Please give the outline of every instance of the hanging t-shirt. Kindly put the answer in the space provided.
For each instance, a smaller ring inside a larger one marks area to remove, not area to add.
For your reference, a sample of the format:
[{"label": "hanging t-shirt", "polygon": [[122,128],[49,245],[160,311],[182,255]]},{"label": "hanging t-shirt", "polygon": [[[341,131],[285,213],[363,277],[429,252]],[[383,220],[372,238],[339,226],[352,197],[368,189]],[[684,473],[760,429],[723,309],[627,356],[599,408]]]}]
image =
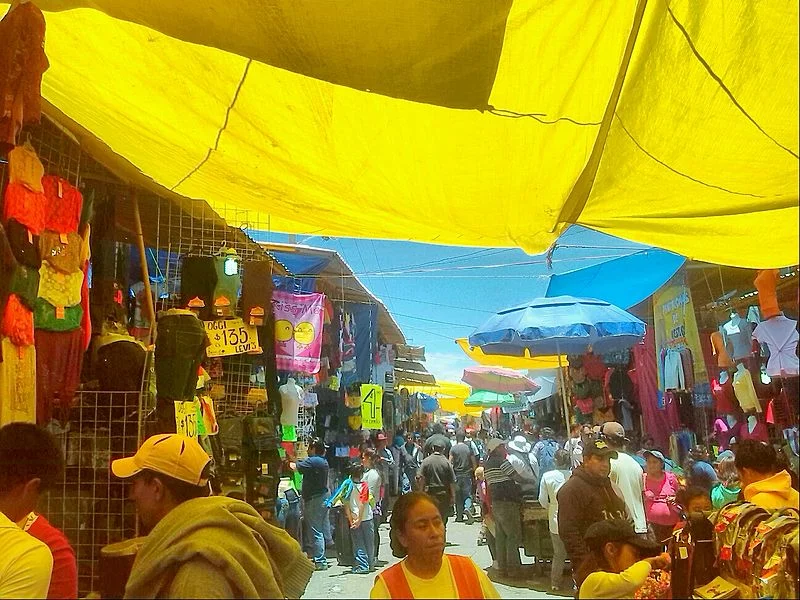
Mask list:
[{"label": "hanging t-shirt", "polygon": [[783,314],[759,323],[752,335],[755,339],[769,348],[770,354],[767,365],[767,374],[772,377],[781,376],[782,370],[787,375],[800,375],[800,362],[797,355],[798,336],[797,321],[787,318]]},{"label": "hanging t-shirt", "polygon": [[752,354],[751,340],[752,332],[752,324],[748,321],[736,315],[729,321],[720,327],[726,342],[726,347],[734,360],[739,360],[748,357]]},{"label": "hanging t-shirt", "polygon": [[733,386],[736,397],[743,411],[751,411],[762,412],[761,406],[756,393],[750,372],[744,368],[740,368],[734,373],[733,380]]}]

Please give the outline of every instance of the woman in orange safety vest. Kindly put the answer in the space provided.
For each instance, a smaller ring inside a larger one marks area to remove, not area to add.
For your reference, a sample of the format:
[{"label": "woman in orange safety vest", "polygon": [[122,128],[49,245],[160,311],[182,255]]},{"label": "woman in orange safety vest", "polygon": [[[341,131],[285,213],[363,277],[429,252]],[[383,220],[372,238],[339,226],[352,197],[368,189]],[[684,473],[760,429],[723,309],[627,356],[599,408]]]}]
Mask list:
[{"label": "woman in orange safety vest", "polygon": [[390,540],[393,556],[405,559],[377,574],[370,598],[377,599],[420,598],[475,598],[496,599],[500,596],[484,572],[468,557],[457,555],[445,555],[444,524],[435,500],[424,492],[412,492],[400,497],[393,506],[390,524]]}]

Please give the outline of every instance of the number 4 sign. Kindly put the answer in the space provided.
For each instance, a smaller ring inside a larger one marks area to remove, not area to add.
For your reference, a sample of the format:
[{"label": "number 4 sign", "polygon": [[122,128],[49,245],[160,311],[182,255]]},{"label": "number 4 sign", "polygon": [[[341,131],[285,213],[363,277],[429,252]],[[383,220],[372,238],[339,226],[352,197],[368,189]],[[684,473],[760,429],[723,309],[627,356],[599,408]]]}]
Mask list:
[{"label": "number 4 sign", "polygon": [[380,385],[366,384],[361,384],[361,404],[362,428],[367,429],[379,429],[383,428],[382,405],[383,390]]}]

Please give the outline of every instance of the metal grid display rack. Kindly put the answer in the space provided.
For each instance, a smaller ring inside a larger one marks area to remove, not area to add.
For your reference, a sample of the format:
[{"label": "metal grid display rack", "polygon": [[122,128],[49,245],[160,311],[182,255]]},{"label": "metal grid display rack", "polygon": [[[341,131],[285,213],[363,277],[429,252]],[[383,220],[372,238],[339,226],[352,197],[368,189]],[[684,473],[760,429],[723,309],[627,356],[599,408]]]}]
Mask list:
[{"label": "metal grid display rack", "polygon": [[[134,505],[127,498],[127,485],[110,474],[110,460],[132,454],[154,424],[153,409],[155,405],[153,355],[149,351],[141,390],[137,392],[99,392],[86,382],[76,394],[67,423],[52,421],[47,427],[60,443],[65,457],[64,479],[41,500],[40,512],[67,536],[77,555],[80,596],[98,590],[100,549],[105,545],[135,536],[138,532]],[[135,240],[130,194],[137,194],[145,243],[164,279],[163,293],[156,301],[156,311],[176,307],[179,301],[181,257],[187,254],[211,256],[230,248],[234,249],[241,260],[270,260],[265,252],[240,229],[228,226],[206,202],[172,197],[168,199],[149,192],[133,189],[81,149],[74,137],[44,117],[40,125],[27,127],[21,134],[21,141],[29,140],[37,152],[47,174],[56,174],[66,179],[94,201],[94,214],[107,220],[93,224],[93,239],[112,237],[119,250],[129,255]],[[268,385],[255,372],[258,359],[246,354],[222,358],[222,374],[211,382],[225,390],[217,405],[218,417],[235,416],[241,419],[266,406],[263,402],[254,404],[253,397],[265,398]],[[133,269],[120,268],[113,273],[123,291],[130,287]],[[0,191],[4,188],[7,176],[7,164],[0,158]],[[244,487],[240,475],[237,484]]]}]

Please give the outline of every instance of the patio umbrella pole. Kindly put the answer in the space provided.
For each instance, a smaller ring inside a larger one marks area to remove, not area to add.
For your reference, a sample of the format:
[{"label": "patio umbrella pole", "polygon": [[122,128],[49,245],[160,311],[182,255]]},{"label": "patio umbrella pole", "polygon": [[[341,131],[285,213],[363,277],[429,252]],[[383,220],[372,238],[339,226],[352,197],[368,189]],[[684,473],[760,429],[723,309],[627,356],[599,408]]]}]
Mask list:
[{"label": "patio umbrella pole", "polygon": [[565,422],[567,434],[569,437],[569,429],[570,425],[566,386],[563,373],[562,358],[557,342],[556,345],[558,360],[558,369],[560,386],[563,405]]}]

